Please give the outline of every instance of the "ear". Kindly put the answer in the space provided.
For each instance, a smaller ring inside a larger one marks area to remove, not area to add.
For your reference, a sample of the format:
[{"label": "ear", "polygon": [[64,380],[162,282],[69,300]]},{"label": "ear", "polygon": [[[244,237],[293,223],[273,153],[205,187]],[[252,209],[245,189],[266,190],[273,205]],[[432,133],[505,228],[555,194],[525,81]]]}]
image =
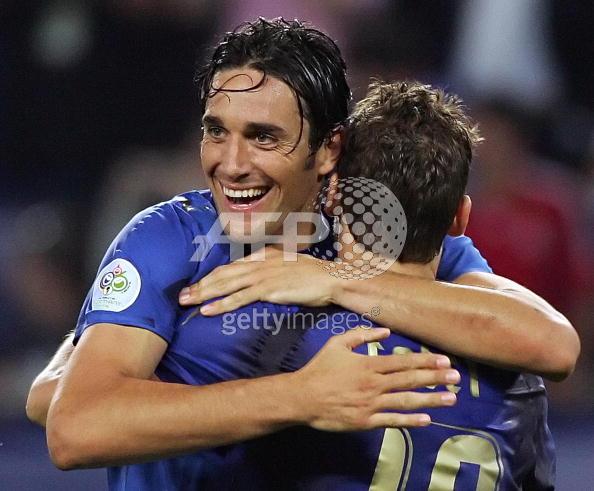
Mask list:
[{"label": "ear", "polygon": [[344,129],[341,127],[331,132],[330,136],[326,138],[318,150],[315,155],[315,166],[320,176],[324,176],[332,172],[336,167],[342,153],[344,134]]},{"label": "ear", "polygon": [[453,221],[451,226],[448,232],[448,235],[455,236],[463,235],[466,229],[469,219],[472,203],[470,198],[468,195],[464,195],[461,199]]},{"label": "ear", "polygon": [[333,209],[340,204],[340,200],[334,199],[338,189],[338,184],[339,180],[337,171],[333,170],[328,177],[328,188],[326,194],[326,200],[325,211],[328,215],[332,215]]},{"label": "ear", "polygon": [[437,273],[443,252],[443,243],[438,253],[434,258],[429,264],[429,266],[432,272],[434,277],[436,277]]}]

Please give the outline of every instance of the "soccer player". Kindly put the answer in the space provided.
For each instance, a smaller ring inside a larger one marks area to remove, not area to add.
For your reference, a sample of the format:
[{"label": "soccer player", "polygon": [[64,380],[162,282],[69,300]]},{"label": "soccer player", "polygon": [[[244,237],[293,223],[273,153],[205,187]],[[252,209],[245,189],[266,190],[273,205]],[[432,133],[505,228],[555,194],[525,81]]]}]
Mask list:
[{"label": "soccer player", "polygon": [[[118,236],[107,253],[80,315],[75,340],[77,345],[61,377],[63,362],[43,373],[32,389],[30,407],[38,409],[37,420],[45,421],[44,399],[53,394],[57,377],[61,380],[47,416],[48,441],[54,461],[62,468],[124,464],[143,461],[151,463],[110,468],[110,485],[116,488],[126,481],[133,489],[177,487],[199,482],[203,471],[219,458],[217,451],[167,458],[251,438],[295,424],[306,424],[319,429],[342,430],[428,424],[425,416],[390,412],[454,402],[437,394],[399,392],[386,397],[394,389],[442,383],[457,375],[441,365],[443,358],[426,355],[383,357],[370,361],[350,352],[356,345],[385,336],[386,331],[355,332],[332,339],[308,366],[297,372],[249,380],[269,336],[255,329],[221,340],[221,318],[199,316],[188,321],[190,310],[177,305],[177,292],[229,261],[229,251],[222,245],[214,247],[198,264],[190,260],[198,250],[193,237],[207,235],[219,212],[236,212],[257,222],[256,211],[287,213],[304,209],[333,168],[341,153],[341,124],[345,121],[350,93],[344,77],[344,64],[336,47],[324,34],[295,22],[261,20],[243,26],[220,42],[201,80],[205,130],[201,156],[212,194],[192,192],[139,213]],[[518,295],[477,288],[452,286],[461,303],[438,302],[426,319],[448,313],[456,317],[461,331],[476,322],[476,305],[483,316],[498,319],[489,327],[507,332],[518,343],[531,342],[521,350],[493,335],[490,360],[542,369],[542,350],[555,343],[557,350],[544,372],[562,374],[570,371],[577,351],[571,327],[542,303],[530,303]],[[485,263],[467,241],[454,241],[444,249],[445,279],[459,277]],[[361,397],[362,387],[370,378],[386,380],[375,395],[365,390],[365,402],[354,412],[347,401]],[[269,304],[259,303],[244,311],[248,323]],[[511,318],[524,320],[529,336],[516,329]],[[278,233],[280,222],[269,231]],[[512,310],[501,311],[501,302]],[[155,373],[161,381],[148,380]]]},{"label": "soccer player", "polygon": [[[211,489],[328,489],[355,490],[379,489],[426,490],[480,489],[485,490],[554,489],[554,446],[547,425],[547,404],[544,386],[540,378],[457,359],[455,363],[461,374],[461,382],[446,387],[458,396],[455,407],[430,409],[431,426],[424,428],[374,430],[341,434],[321,432],[307,428],[293,428],[236,446],[227,456],[221,472],[211,476]],[[458,99],[428,86],[407,82],[391,84],[373,83],[365,98],[357,104],[351,119],[345,153],[338,172],[344,177],[357,176],[378,179],[398,198],[407,217],[408,239],[397,262],[390,267],[393,272],[433,280],[439,265],[442,244],[446,233],[463,234],[469,215],[468,197],[464,195],[473,148],[478,139],[477,131],[465,114]],[[276,371],[295,371],[311,360],[335,331],[347,331],[357,325],[372,326],[369,316],[360,316],[336,307],[301,312],[277,334],[288,342],[277,359]],[[381,357],[388,353],[428,352],[436,350],[395,332],[384,340],[355,348],[355,352]],[[343,242],[339,253],[346,264],[353,262],[347,257],[350,240]],[[296,320],[310,316],[310,327],[296,332]],[[342,213],[353,213],[353,205],[345,204],[344,196],[333,205],[342,207]],[[449,332],[448,324],[434,327]],[[437,387],[428,387],[424,391],[433,392]],[[362,235],[349,230],[346,234]]]}]

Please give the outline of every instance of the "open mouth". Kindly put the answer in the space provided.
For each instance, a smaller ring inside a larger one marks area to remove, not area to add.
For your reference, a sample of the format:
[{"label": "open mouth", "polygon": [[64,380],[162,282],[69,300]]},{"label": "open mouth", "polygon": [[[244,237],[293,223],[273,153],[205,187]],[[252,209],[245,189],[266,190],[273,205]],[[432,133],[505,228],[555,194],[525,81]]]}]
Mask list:
[{"label": "open mouth", "polygon": [[231,204],[240,206],[242,205],[248,207],[258,202],[266,195],[270,188],[265,186],[249,188],[238,190],[232,189],[222,186],[223,192]]}]

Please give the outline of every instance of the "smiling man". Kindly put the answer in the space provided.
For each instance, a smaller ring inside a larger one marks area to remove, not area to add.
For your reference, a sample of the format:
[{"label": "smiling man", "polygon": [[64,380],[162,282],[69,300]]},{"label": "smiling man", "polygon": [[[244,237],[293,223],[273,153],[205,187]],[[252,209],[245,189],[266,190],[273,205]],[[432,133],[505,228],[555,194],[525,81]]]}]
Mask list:
[{"label": "smiling man", "polygon": [[[195,237],[206,236],[222,211],[230,216],[229,235],[245,236],[245,226],[271,234],[281,234],[282,218],[290,212],[305,211],[338,161],[350,95],[339,50],[327,36],[298,22],[258,20],[226,36],[199,77],[205,132],[200,156],[211,192],[190,192],[141,212],[125,227],[108,250],[79,317],[75,337],[76,346],[67,365],[68,345],[34,384],[29,401],[29,415],[45,423],[48,399],[61,379],[47,415],[48,446],[58,467],[108,466],[112,489],[184,489],[197,487],[206,474],[218,466],[226,449],[202,450],[256,437],[296,424],[336,431],[429,424],[427,415],[393,412],[455,403],[450,393],[409,392],[408,388],[455,383],[460,378],[444,357],[430,354],[392,355],[373,359],[351,352],[356,346],[387,337],[388,330],[360,330],[332,338],[309,364],[296,372],[258,378],[266,357],[275,355],[271,332],[258,325],[256,314],[266,309],[285,315],[294,307],[258,302],[237,311],[254,319],[253,328],[226,337],[221,331],[221,316],[190,316],[191,309],[178,307],[178,291],[197,282],[230,259],[227,244],[215,244],[200,262],[191,261],[198,248]],[[483,359],[565,376],[575,361],[576,343],[571,326],[545,303],[523,294],[452,285],[445,291],[438,282],[412,283],[415,295],[407,298],[406,277],[389,287],[382,283],[381,307],[390,313],[396,303],[417,307],[419,287],[428,297],[419,311],[404,318],[413,327],[417,322],[430,338],[429,324],[439,317],[451,321],[453,333],[468,332],[468,345],[477,345]],[[467,238],[446,242],[441,267],[441,278],[449,281],[488,267]],[[119,292],[109,288],[110,277],[125,276],[128,286]],[[226,294],[230,287],[225,281],[218,294],[211,278],[209,298]],[[356,310],[370,299],[353,295],[352,309]],[[438,332],[434,344],[454,352],[471,348],[441,346]],[[228,269],[224,273],[243,282],[247,276]],[[278,218],[264,224],[257,212]],[[543,370],[543,353],[547,353],[548,363]]]},{"label": "smiling man", "polygon": [[202,166],[218,212],[227,216],[231,238],[243,238],[251,233],[282,234],[283,224],[290,213],[310,211],[320,187],[321,180],[335,169],[341,150],[341,133],[337,127],[323,143],[310,141],[311,128],[307,118],[302,117],[303,104],[296,96],[295,90],[281,80],[254,68],[244,66],[220,71],[215,74],[203,118],[204,134],[201,150]]}]

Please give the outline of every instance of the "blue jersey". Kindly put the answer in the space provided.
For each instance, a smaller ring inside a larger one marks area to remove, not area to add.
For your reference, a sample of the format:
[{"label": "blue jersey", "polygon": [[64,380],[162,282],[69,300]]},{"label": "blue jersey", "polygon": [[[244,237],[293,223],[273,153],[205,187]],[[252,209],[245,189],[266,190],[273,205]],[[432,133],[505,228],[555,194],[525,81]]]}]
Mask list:
[{"label": "blue jersey", "polygon": [[[456,393],[458,401],[454,407],[429,409],[432,420],[430,427],[407,429],[383,429],[346,433],[331,433],[300,427],[287,430],[235,446],[228,454],[221,472],[214,474],[207,489],[228,490],[254,489],[315,490],[489,490],[554,489],[555,458],[553,441],[547,426],[547,403],[544,385],[539,377],[502,370],[452,357],[454,366],[461,374],[461,381],[456,385],[429,387],[421,391],[449,390]],[[298,370],[319,351],[334,331],[350,329],[358,325],[371,326],[370,318],[336,308],[301,310],[286,326],[278,335],[292,342],[278,358],[277,372]],[[397,334],[391,334],[386,340],[357,347],[356,352],[373,356],[412,352],[439,351]]]},{"label": "blue jersey", "polygon": [[[115,239],[104,257],[96,279],[84,303],[76,328],[75,343],[88,326],[98,323],[110,323],[148,330],[161,337],[168,343],[168,347],[156,370],[157,375],[162,381],[200,385],[241,378],[247,378],[273,372],[284,351],[278,341],[284,338],[275,335],[285,320],[298,311],[297,307],[260,302],[220,316],[210,317],[196,316],[194,310],[178,306],[178,293],[182,288],[199,280],[218,266],[230,261],[228,245],[209,243],[209,233],[217,217],[210,193],[193,191],[152,207],[136,215]],[[128,490],[199,489],[205,477],[216,470],[228,447],[150,463],[109,468],[110,490]],[[444,281],[450,281],[467,272],[491,270],[467,237],[448,238],[444,241],[444,250],[438,274]]]}]

